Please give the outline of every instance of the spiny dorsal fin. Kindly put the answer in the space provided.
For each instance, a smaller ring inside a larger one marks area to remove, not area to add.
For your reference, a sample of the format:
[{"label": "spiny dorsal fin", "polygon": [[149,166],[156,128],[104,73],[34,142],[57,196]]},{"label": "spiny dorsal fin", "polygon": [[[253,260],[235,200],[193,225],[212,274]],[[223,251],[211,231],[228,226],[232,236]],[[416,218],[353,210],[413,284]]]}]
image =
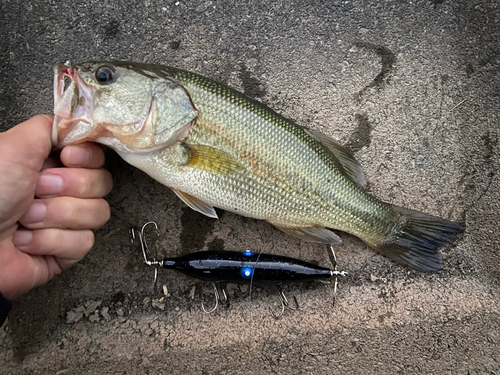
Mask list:
[{"label": "spiny dorsal fin", "polygon": [[192,209],[212,218],[218,219],[218,216],[214,208],[214,207],[195,197],[189,194],[179,190],[171,188],[174,193],[185,203]]},{"label": "spiny dorsal fin", "polygon": [[352,154],[336,141],[329,137],[315,130],[304,128],[305,131],[325,146],[336,157],[343,169],[343,171],[349,178],[362,187],[366,187],[366,179],[361,165],[357,162]]},{"label": "spiny dorsal fin", "polygon": [[189,156],[188,160],[185,164],[185,166],[191,167],[217,174],[226,174],[239,171],[243,168],[240,163],[235,158],[224,152],[212,147],[204,145],[186,145],[186,147],[189,152]]},{"label": "spiny dorsal fin", "polygon": [[273,224],[275,227],[288,234],[310,242],[316,242],[330,244],[336,244],[341,243],[340,237],[330,230],[323,227],[285,227]]}]

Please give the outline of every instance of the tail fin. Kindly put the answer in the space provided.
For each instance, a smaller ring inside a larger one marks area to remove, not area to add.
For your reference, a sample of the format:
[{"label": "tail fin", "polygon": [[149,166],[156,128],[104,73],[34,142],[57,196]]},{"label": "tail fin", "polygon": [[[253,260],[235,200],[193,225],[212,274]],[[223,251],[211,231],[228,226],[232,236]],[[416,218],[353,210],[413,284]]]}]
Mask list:
[{"label": "tail fin", "polygon": [[401,214],[400,219],[394,230],[386,239],[383,243],[375,247],[377,251],[399,263],[407,265],[417,270],[422,272],[439,270],[443,268],[442,257],[437,250],[447,245],[453,243],[458,234],[462,233],[464,229],[460,224],[420,212],[399,207],[393,205],[393,209]]}]

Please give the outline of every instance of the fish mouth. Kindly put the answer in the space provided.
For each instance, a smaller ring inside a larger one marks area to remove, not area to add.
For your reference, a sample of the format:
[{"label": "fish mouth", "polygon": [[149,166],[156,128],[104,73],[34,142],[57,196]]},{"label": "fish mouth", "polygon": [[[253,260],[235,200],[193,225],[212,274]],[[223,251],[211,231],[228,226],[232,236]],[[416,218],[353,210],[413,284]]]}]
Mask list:
[{"label": "fish mouth", "polygon": [[75,68],[69,65],[61,64],[54,65],[54,119],[52,131],[52,142],[53,146],[60,148],[70,143],[77,143],[85,141],[89,136],[90,132],[95,129],[91,119],[92,109],[92,97],[91,88],[82,79]]},{"label": "fish mouth", "polygon": [[150,140],[146,139],[143,145],[136,139],[137,135],[144,131],[153,107],[153,99],[145,106],[141,118],[136,122],[127,126],[96,122],[93,118],[96,90],[84,80],[75,66],[57,63],[54,67],[54,119],[51,139],[54,149],[61,149],[66,145],[82,143],[86,141],[92,141],[129,152],[148,151],[154,148],[154,137]]}]

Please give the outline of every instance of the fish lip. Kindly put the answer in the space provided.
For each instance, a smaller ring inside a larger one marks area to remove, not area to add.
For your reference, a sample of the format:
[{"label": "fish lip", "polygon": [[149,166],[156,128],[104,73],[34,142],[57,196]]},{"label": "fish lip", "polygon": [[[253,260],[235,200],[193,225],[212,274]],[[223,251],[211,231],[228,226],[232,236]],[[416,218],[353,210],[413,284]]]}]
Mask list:
[{"label": "fish lip", "polygon": [[[66,129],[68,134],[74,125],[82,121],[92,125],[92,120],[90,115],[92,112],[91,89],[83,80],[74,66],[59,63],[54,66],[54,119],[52,129],[51,139],[53,147],[58,148],[62,148],[66,143],[64,138],[59,140],[61,129]],[[65,86],[65,77],[69,77],[71,81],[67,88]],[[79,139],[74,137],[71,140],[72,143]],[[79,103],[83,97],[83,104]],[[84,134],[79,137],[84,139]],[[73,103],[75,96],[77,101]],[[67,91],[72,89],[72,93]],[[71,102],[67,102],[70,97]]]},{"label": "fish lip", "polygon": [[55,148],[58,144],[58,134],[59,124],[62,122],[63,118],[56,113],[56,109],[61,101],[64,90],[64,74],[61,72],[66,71],[71,73],[70,79],[74,74],[73,70],[71,66],[60,63],[54,65],[54,81],[53,85],[54,97],[54,119],[52,129],[52,144]]}]

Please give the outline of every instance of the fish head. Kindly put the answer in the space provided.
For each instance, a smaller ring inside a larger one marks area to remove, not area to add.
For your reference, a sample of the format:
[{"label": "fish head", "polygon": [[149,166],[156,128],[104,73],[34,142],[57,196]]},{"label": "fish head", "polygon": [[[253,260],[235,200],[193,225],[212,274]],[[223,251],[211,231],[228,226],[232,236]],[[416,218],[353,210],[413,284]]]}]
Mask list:
[{"label": "fish head", "polygon": [[154,70],[148,71],[145,65],[120,62],[89,62],[73,65],[57,64],[54,68],[54,120],[52,136],[53,145],[59,148],[71,144],[93,141],[107,145],[117,151],[134,153],[145,152],[170,146],[186,137],[198,113],[187,92],[175,79],[164,74],[159,76]]}]

